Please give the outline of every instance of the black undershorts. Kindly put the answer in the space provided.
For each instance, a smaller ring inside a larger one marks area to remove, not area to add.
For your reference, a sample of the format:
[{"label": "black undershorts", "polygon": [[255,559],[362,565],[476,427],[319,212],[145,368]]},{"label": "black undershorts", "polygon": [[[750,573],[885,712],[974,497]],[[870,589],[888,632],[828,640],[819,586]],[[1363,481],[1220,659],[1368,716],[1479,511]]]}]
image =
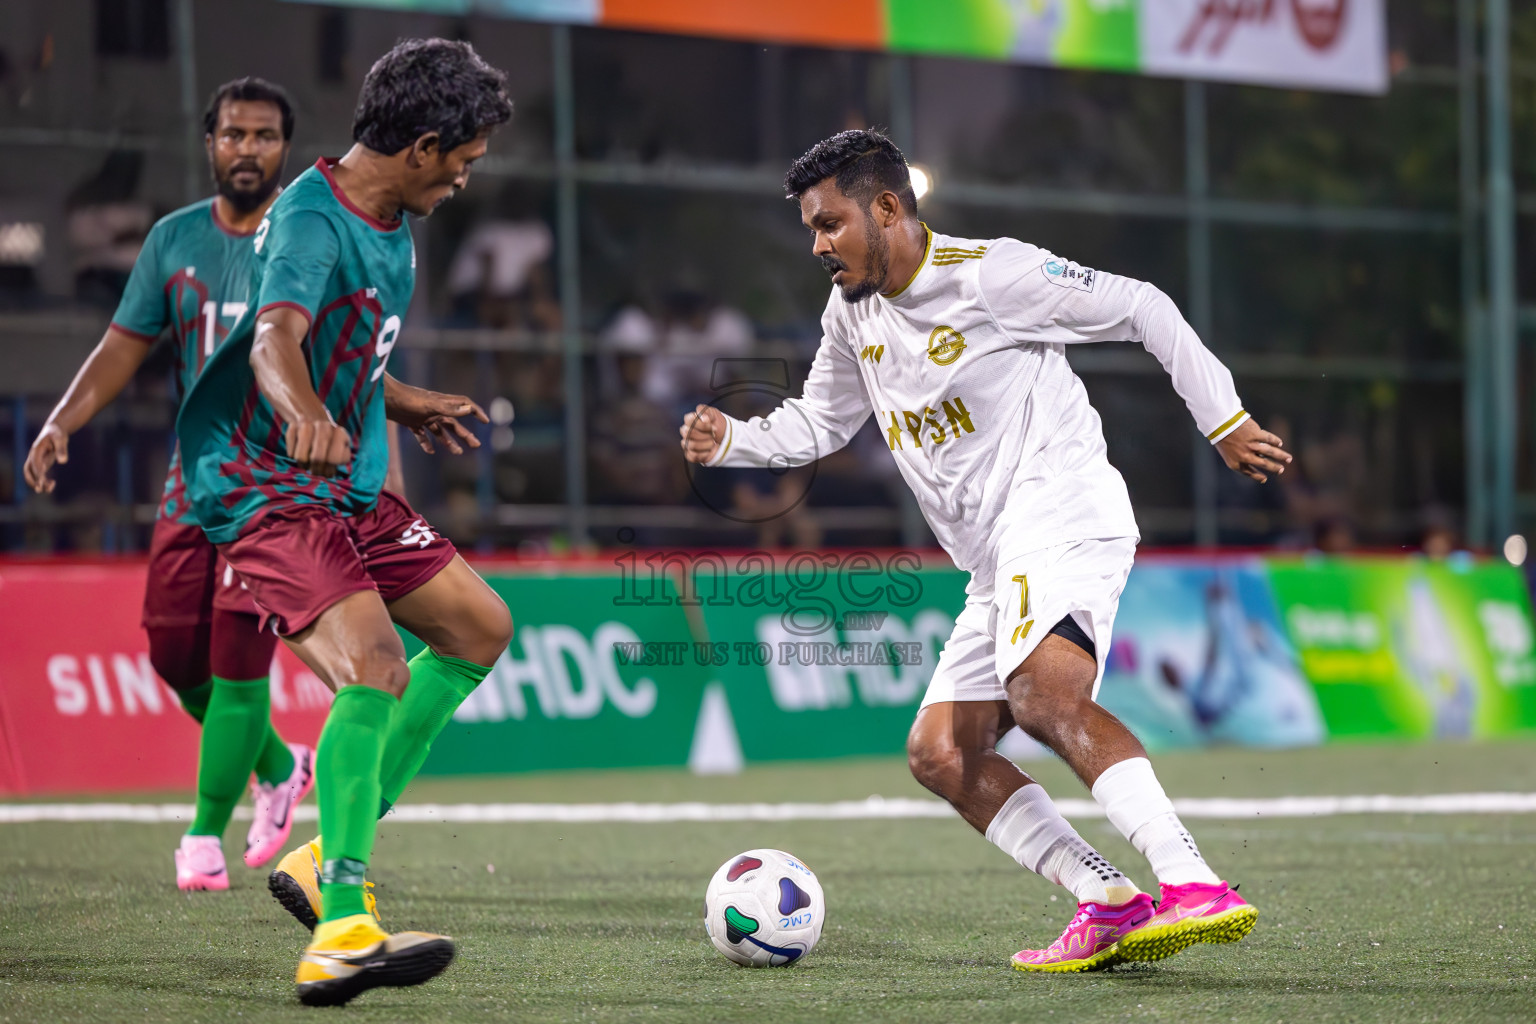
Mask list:
[{"label": "black undershorts", "polygon": [[1062,619],[1049,630],[1049,634],[1059,636],[1077,645],[1092,657],[1096,658],[1096,648],[1094,642],[1077,624],[1070,614]]}]

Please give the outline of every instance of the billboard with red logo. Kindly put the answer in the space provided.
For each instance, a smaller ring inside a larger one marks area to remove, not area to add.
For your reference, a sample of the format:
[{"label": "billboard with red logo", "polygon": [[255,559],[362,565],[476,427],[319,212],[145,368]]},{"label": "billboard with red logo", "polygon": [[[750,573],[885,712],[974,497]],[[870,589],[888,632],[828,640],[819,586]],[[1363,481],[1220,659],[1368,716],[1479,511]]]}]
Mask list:
[{"label": "billboard with red logo", "polygon": [[[142,565],[11,565],[0,569],[0,622],[4,622],[5,650],[0,659],[0,794],[32,794],[190,788],[195,783],[199,730],[151,667],[140,612],[146,568]],[[272,671],[273,713],[278,730],[289,740],[314,744],[330,702],[330,691],[281,646]]]},{"label": "billboard with red logo", "polygon": [[1141,0],[1141,70],[1150,74],[1375,92],[1384,91],[1387,83],[1385,16],[1380,0]]},{"label": "billboard with red logo", "polygon": [[833,0],[780,0],[774,3],[722,2],[718,0],[297,0],[466,14],[470,13],[705,36],[988,59],[1294,87],[1373,93],[1385,92],[1388,80],[1384,0]]}]

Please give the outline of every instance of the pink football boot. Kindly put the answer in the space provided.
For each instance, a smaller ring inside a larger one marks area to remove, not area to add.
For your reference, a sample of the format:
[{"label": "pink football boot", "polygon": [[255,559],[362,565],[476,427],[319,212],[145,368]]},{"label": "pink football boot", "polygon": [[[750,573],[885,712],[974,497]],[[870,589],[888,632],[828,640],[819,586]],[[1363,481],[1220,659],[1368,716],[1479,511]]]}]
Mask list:
[{"label": "pink football boot", "polygon": [[174,853],[178,889],[185,891],[223,891],[230,887],[220,840],[217,836],[183,835],[179,848]]},{"label": "pink football boot", "polygon": [[1194,883],[1161,886],[1161,897],[1156,914],[1144,925],[1123,938],[1119,944],[1121,957],[1128,961],[1153,961],[1171,956],[1199,942],[1226,943],[1239,941],[1253,930],[1259,910],[1241,898],[1224,880],[1216,884]]},{"label": "pink football boot", "polygon": [[1154,906],[1149,894],[1139,893],[1129,901],[1111,907],[1089,901],[1079,904],[1077,912],[1060,937],[1045,950],[1024,950],[1012,956],[1011,965],[1019,971],[1068,973],[1100,970],[1125,961],[1118,948],[1122,938],[1145,924],[1153,916]]},{"label": "pink football boot", "polygon": [[258,868],[272,859],[288,841],[293,823],[293,811],[314,786],[313,749],[301,744],[288,744],[294,759],[294,769],[288,780],[272,785],[253,781],[254,818],[248,834],[244,860],[248,867]]}]

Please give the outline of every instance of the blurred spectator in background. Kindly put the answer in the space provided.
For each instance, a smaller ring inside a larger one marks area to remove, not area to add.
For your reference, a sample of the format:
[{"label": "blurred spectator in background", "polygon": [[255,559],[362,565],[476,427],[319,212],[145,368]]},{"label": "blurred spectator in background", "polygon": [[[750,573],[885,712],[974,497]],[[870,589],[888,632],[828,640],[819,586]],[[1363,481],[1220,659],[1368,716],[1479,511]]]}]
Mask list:
[{"label": "blurred spectator in background", "polygon": [[1346,517],[1334,516],[1321,521],[1315,527],[1313,548],[1325,554],[1335,555],[1349,553],[1357,547],[1356,536],[1353,525]]},{"label": "blurred spectator in background", "polygon": [[34,304],[40,299],[37,271],[45,255],[45,225],[33,219],[21,204],[11,204],[15,212],[7,208],[7,204],[0,202],[0,308],[24,306]]},{"label": "blurred spectator in background", "polygon": [[813,471],[806,466],[781,471],[756,469],[742,471],[732,488],[733,514],[756,525],[758,548],[774,549],[789,547],[801,551],[814,551],[822,545],[823,533],[818,522],[803,500],[814,477]]},{"label": "blurred spectator in background", "polygon": [[[599,395],[604,398],[618,397],[641,390],[647,359],[659,351],[661,343],[660,326],[639,297],[633,297],[621,305],[601,334],[599,350],[602,357],[599,361]],[[636,375],[633,383],[625,378],[631,374]]]},{"label": "blurred spectator in background", "polygon": [[614,338],[611,331],[604,339],[612,360],[613,389],[598,405],[593,418],[590,439],[590,477],[595,501],[619,504],[676,504],[689,492],[685,466],[677,447],[676,418],[642,394],[650,343],[642,335]]},{"label": "blurred spectator in background", "polygon": [[562,323],[548,265],[553,249],[553,236],[548,226],[538,215],[536,200],[515,183],[504,188],[491,217],[476,224],[457,249],[449,269],[447,285],[453,304],[453,319],[456,325],[497,329],[558,330]]},{"label": "blurred spectator in background", "polygon": [[1423,554],[1431,559],[1440,560],[1448,558],[1461,548],[1454,524],[1454,518],[1450,510],[1437,506],[1432,506],[1423,511],[1423,530],[1420,537],[1420,548]]},{"label": "blurred spectator in background", "polygon": [[[697,288],[679,288],[666,296],[662,323],[656,337],[656,354],[648,359],[643,386],[643,394],[661,408],[680,415],[713,395],[712,376],[715,360],[724,357],[740,357],[750,354],[756,336],[751,321],[739,310],[720,304]],[[640,324],[636,322],[632,326],[640,337]]]},{"label": "blurred spectator in background", "polygon": [[[1299,541],[1324,551],[1339,551],[1353,549],[1357,545],[1356,525],[1378,523],[1387,511],[1388,494],[1374,484],[1361,431],[1345,429],[1321,439],[1299,436],[1293,448],[1297,457],[1290,470],[1279,478],[1291,527],[1282,543]],[[1275,429],[1290,429],[1290,422],[1279,415],[1274,420]]]},{"label": "blurred spectator in background", "polygon": [[66,200],[68,242],[72,250],[77,299],[95,305],[114,309],[120,299],[135,260],[155,218],[149,205],[135,198],[143,165],[142,152],[115,150],[109,153],[97,173],[74,188]]}]

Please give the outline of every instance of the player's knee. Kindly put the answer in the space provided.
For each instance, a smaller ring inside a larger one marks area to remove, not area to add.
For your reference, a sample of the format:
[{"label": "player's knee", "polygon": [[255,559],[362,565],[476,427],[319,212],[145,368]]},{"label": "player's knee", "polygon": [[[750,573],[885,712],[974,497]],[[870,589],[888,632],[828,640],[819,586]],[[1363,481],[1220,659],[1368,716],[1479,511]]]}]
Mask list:
[{"label": "player's knee", "polygon": [[908,736],[907,751],[909,768],[917,781],[931,791],[941,795],[951,792],[964,776],[965,752],[948,737],[934,735],[915,728]]},{"label": "player's knee", "polygon": [[480,664],[491,664],[509,647],[513,633],[513,620],[507,605],[498,597],[489,603],[486,611],[483,629],[484,659]]},{"label": "player's knee", "polygon": [[452,640],[450,649],[438,649],[438,653],[460,658],[481,665],[492,666],[507,648],[512,638],[513,624],[510,612],[503,601],[487,588],[484,599],[475,601],[462,618],[462,626]]},{"label": "player's knee", "polygon": [[403,693],[409,681],[409,669],[402,651],[381,645],[370,649],[366,649],[344,659],[342,663],[333,670],[335,684],[338,690],[344,686],[365,685],[384,690],[396,696]]}]

